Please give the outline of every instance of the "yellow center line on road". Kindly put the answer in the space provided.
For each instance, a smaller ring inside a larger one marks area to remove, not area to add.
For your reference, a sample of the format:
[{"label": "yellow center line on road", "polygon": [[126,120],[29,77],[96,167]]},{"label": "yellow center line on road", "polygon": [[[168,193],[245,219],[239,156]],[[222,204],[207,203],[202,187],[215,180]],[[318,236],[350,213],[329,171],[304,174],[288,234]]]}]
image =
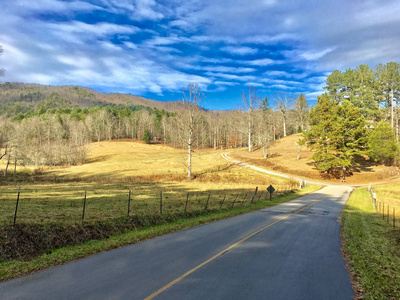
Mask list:
[{"label": "yellow center line on road", "polygon": [[225,249],[214,256],[195,267],[190,270],[163,287],[156,291],[152,294],[143,300],[148,300],[152,299],[182,280],[186,277],[204,266],[222,255],[233,248],[252,237],[274,225],[281,221],[282,221],[317,203],[325,199],[330,196],[327,196],[322,199],[316,201],[288,215],[283,217],[272,223],[262,228],[246,237]]}]

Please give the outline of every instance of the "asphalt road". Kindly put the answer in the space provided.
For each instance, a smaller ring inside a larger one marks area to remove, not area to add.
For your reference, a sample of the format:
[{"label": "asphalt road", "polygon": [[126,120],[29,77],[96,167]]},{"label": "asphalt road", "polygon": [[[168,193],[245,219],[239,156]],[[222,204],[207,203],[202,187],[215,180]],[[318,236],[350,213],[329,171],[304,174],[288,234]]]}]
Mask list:
[{"label": "asphalt road", "polygon": [[269,208],[167,235],[103,253],[0,284],[0,299],[143,299],[147,297],[158,299],[333,299],[352,299],[353,293],[349,275],[345,268],[345,263],[341,255],[340,226],[338,219],[343,206],[351,191],[350,187],[340,186],[328,186],[316,192],[289,202]]}]

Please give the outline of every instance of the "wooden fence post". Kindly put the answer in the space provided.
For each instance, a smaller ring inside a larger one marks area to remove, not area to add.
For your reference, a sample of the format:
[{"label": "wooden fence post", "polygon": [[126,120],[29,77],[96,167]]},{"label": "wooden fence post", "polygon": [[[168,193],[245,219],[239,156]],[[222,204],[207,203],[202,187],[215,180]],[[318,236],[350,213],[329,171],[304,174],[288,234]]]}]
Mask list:
[{"label": "wooden fence post", "polygon": [[252,197],[251,202],[252,204],[253,202],[258,190],[258,188],[257,186]]},{"label": "wooden fence post", "polygon": [[225,194],[223,199],[220,205],[220,208],[221,210],[224,203],[226,196],[226,194]]},{"label": "wooden fence post", "polygon": [[264,191],[262,191],[259,196],[257,200],[258,202],[260,200],[262,195]]},{"label": "wooden fence post", "polygon": [[389,225],[389,203],[387,206],[387,222]]},{"label": "wooden fence post", "polygon": [[395,225],[396,216],[395,215],[395,207],[393,207],[393,228],[394,230],[396,226]]},{"label": "wooden fence post", "polygon": [[210,195],[209,195],[204,209],[206,212],[207,209],[210,197]]},{"label": "wooden fence post", "polygon": [[162,214],[162,190],[160,193],[160,214]]},{"label": "wooden fence post", "polygon": [[384,206],[385,208],[384,201],[382,204],[382,214],[384,220],[385,211]]},{"label": "wooden fence post", "polygon": [[239,194],[240,193],[238,193],[235,198],[232,204],[232,208],[233,207],[235,203],[237,198],[238,198]]},{"label": "wooden fence post", "polygon": [[243,205],[247,197],[247,193],[246,193],[244,198],[243,199],[241,203],[241,205]]},{"label": "wooden fence post", "polygon": [[129,190],[128,203],[128,209],[127,216],[129,217],[130,212],[130,208],[131,196],[131,190]]},{"label": "wooden fence post", "polygon": [[17,214],[18,206],[19,202],[20,194],[21,187],[19,185],[19,189],[18,192],[16,205],[14,217],[14,223],[13,223],[15,227]]},{"label": "wooden fence post", "polygon": [[87,195],[87,191],[85,190],[84,202],[82,216],[82,221],[84,221],[85,213],[86,201]]},{"label": "wooden fence post", "polygon": [[184,212],[186,213],[187,209],[187,207],[189,196],[189,191],[187,194],[187,198],[185,204]]}]

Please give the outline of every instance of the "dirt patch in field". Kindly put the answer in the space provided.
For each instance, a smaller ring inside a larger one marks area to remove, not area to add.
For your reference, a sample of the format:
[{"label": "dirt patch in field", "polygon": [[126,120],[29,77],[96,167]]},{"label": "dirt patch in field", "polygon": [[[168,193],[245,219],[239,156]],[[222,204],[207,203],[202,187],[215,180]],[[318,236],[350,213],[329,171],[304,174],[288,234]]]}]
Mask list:
[{"label": "dirt patch in field", "polygon": [[[309,150],[304,146],[297,160],[297,146],[296,142],[302,137],[298,134],[295,134],[273,142],[269,150],[268,159],[263,159],[261,148],[256,148],[251,153],[246,149],[231,152],[229,156],[234,159],[271,170],[287,174],[300,176],[321,181],[340,183],[340,174],[326,174],[317,170],[311,159],[313,152]],[[346,183],[353,184],[363,184],[373,182],[377,182],[395,179],[399,177],[396,167],[379,165],[372,163],[368,159],[360,158],[358,161],[359,165],[352,168],[346,178]]]}]

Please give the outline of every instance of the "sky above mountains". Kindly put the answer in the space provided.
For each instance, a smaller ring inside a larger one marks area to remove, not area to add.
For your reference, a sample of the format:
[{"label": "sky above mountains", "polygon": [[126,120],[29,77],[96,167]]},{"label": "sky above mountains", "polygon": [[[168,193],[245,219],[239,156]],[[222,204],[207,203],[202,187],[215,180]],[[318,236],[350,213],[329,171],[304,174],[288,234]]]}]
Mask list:
[{"label": "sky above mountains", "polygon": [[58,85],[79,85],[89,87],[101,92],[114,92],[129,93],[163,101],[181,99],[181,89],[191,82],[199,83],[206,96],[203,106],[210,109],[234,109],[240,104],[242,91],[250,86],[256,87],[260,97],[283,93],[295,96],[299,93],[305,94],[311,103],[322,93],[325,79],[335,69],[343,70],[365,64],[375,67],[377,63],[400,62],[400,1],[344,0],[325,1],[313,0],[249,0],[245,1],[233,0],[218,1],[208,0],[167,0],[163,1],[145,0],[98,0],[76,1],[42,0],[14,0],[0,2],[0,43],[5,51],[0,58],[0,67],[7,70],[2,82],[19,82]]}]

